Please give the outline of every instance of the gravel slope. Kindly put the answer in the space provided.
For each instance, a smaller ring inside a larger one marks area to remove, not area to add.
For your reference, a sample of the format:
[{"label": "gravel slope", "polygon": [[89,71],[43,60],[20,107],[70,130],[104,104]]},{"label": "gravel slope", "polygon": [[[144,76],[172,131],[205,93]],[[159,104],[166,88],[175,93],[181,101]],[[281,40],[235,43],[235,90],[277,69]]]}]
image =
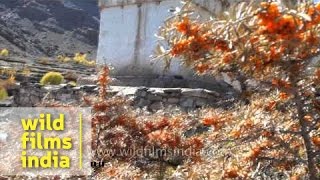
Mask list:
[{"label": "gravel slope", "polygon": [[92,59],[95,57],[98,41],[99,19],[99,8],[98,10],[97,0],[0,0],[0,48],[8,48],[14,55],[23,56],[35,56],[40,57],[47,56],[52,57],[61,54],[72,54],[75,52],[82,52],[89,53]]}]

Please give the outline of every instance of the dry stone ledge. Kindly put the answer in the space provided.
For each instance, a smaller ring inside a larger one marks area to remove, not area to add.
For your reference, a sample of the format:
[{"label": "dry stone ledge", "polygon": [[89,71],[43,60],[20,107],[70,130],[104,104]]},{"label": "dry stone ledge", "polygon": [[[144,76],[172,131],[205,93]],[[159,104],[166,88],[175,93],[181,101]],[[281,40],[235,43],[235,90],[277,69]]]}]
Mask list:
[{"label": "dry stone ledge", "polygon": [[[191,110],[204,107],[227,107],[233,104],[235,97],[237,94],[232,91],[227,91],[223,94],[211,90],[201,89],[177,88],[154,88],[140,87],[118,86],[110,86],[109,94],[113,96],[122,96],[132,100],[131,105],[138,108],[146,108],[150,111],[156,111],[166,107],[178,107],[185,110]],[[83,94],[98,94],[98,87],[95,85],[86,85],[74,87],[68,84],[64,84],[52,86],[42,86],[36,83],[19,83],[8,90],[10,97],[8,100],[0,102],[0,106],[5,107],[33,107],[40,103],[44,97],[66,103],[77,103],[81,102]]]},{"label": "dry stone ledge", "polygon": [[[218,106],[223,107],[227,107],[233,104],[234,99],[237,94],[232,91],[226,91],[225,94],[218,93],[214,91],[203,89],[176,88],[152,88],[140,87],[135,90],[133,105],[141,108],[146,107],[151,111],[156,111],[164,107],[179,107],[186,110],[190,110],[198,108],[207,107],[216,107]],[[130,96],[132,93],[127,95]]]}]

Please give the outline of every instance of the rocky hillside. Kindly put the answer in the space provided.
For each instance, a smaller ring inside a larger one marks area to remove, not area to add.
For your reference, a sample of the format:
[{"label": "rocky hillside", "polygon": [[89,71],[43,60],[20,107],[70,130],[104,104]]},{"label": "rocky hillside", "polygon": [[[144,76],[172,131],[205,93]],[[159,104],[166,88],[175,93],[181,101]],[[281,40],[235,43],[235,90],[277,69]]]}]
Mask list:
[{"label": "rocky hillside", "polygon": [[72,54],[75,52],[84,52],[90,54],[93,59],[96,52],[98,40],[99,20],[99,11],[97,3],[97,0],[0,0],[0,48],[8,48],[14,55],[27,56],[47,56],[51,57],[60,54]]}]

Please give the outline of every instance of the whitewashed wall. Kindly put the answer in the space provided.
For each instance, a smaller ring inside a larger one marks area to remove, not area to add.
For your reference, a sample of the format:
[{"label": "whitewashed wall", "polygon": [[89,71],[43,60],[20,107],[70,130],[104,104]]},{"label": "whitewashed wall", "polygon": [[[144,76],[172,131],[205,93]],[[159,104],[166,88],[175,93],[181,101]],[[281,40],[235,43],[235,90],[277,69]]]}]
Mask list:
[{"label": "whitewashed wall", "polygon": [[[97,58],[98,62],[110,64],[115,68],[115,75],[159,75],[163,74],[164,65],[160,61],[152,65],[150,56],[155,48],[156,44],[156,39],[154,35],[167,17],[168,17],[172,14],[167,10],[181,5],[180,0],[100,0],[101,18],[99,44]],[[203,7],[199,8],[203,13],[207,13],[204,11],[220,12],[223,5],[222,0],[196,0],[194,1]],[[170,71],[165,73],[169,75],[174,75],[191,76],[191,71],[179,65],[176,60],[171,67]]]}]

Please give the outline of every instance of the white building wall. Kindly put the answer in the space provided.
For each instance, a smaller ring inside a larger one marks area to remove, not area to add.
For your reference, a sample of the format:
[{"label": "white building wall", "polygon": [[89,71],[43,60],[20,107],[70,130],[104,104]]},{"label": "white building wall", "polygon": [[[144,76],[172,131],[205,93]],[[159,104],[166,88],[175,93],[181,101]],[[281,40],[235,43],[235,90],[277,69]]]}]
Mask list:
[{"label": "white building wall", "polygon": [[[181,5],[180,0],[100,0],[101,18],[99,44],[97,56],[97,59],[99,63],[111,64],[115,69],[115,75],[159,75],[163,74],[164,64],[159,61],[154,64],[152,64],[150,56],[153,52],[157,44],[156,39],[154,35],[157,33],[159,26],[161,26],[166,18],[172,15],[168,10]],[[198,9],[204,13],[208,10],[214,12],[221,11],[221,0],[195,0],[195,2],[200,4],[203,7]],[[175,75],[190,76],[192,75],[191,71],[179,65],[179,61],[174,61],[167,75]]]}]

